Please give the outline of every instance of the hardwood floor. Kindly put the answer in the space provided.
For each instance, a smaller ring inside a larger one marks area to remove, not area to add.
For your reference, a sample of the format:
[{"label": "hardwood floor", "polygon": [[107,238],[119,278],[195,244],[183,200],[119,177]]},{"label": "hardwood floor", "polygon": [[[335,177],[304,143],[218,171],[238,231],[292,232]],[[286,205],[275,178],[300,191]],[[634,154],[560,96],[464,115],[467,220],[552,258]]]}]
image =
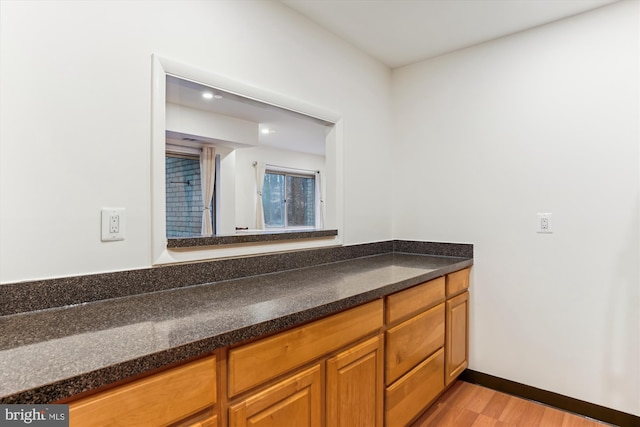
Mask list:
[{"label": "hardwood floor", "polygon": [[609,425],[534,402],[512,396],[473,384],[458,381],[433,404],[431,408],[416,421],[411,427],[504,427],[508,426],[545,427],[601,427]]}]

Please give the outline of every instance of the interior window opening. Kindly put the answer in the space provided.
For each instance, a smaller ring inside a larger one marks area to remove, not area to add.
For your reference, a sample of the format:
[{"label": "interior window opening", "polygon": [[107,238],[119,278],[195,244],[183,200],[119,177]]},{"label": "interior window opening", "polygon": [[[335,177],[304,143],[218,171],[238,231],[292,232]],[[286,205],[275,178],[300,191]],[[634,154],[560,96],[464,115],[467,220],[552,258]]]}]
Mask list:
[{"label": "interior window opening", "polygon": [[286,228],[299,228],[304,229],[315,228],[317,223],[318,186],[317,181],[318,173],[313,171],[295,172],[266,168],[262,193],[262,201],[264,212],[264,218],[265,228],[271,229]]},{"label": "interior window opening", "polygon": [[[219,172],[220,156],[216,155],[214,160],[216,167],[214,173],[213,195],[207,209],[205,209],[203,201],[203,185],[200,155],[193,152],[197,150],[167,150],[165,158],[166,180],[166,238],[180,238],[199,237],[204,235],[215,234],[217,197],[219,182]],[[203,221],[206,217],[210,222],[211,232],[203,233]]]}]

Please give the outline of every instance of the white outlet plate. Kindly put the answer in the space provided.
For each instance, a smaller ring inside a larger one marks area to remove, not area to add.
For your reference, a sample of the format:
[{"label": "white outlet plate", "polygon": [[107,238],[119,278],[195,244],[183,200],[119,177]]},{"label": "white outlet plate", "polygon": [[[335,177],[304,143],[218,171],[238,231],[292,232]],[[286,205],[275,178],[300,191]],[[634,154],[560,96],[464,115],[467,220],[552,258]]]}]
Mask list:
[{"label": "white outlet plate", "polygon": [[553,232],[552,213],[537,213],[537,233],[551,234]]},{"label": "white outlet plate", "polygon": [[101,231],[101,241],[120,241],[125,239],[126,227],[126,212],[125,208],[102,208],[101,213],[101,222],[102,226]]}]

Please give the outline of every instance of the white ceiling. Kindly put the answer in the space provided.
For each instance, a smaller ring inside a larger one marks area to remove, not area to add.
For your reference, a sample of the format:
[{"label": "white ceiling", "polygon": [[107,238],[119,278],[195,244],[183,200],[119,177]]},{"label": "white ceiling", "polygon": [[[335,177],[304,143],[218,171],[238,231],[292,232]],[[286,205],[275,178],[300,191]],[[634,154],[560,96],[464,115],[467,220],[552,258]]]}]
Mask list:
[{"label": "white ceiling", "polygon": [[[398,67],[534,27],[612,3],[619,0],[279,0],[393,69]],[[203,100],[202,94],[207,88],[199,84],[169,76],[167,80],[167,102],[255,122],[274,130],[271,134],[259,135],[260,144],[320,155],[324,155],[326,123],[263,103],[225,93],[221,99]],[[202,136],[177,134],[173,131],[168,137],[173,140],[192,138],[211,143],[216,142]]]},{"label": "white ceiling", "polygon": [[279,0],[388,66],[394,68],[501,37],[574,15],[618,1],[614,0]]}]

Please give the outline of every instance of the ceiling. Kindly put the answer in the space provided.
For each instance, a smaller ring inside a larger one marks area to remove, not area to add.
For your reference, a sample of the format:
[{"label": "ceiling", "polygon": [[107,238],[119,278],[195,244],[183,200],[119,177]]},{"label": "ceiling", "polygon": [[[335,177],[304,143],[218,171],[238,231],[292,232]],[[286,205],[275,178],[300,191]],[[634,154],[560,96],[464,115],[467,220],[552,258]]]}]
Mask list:
[{"label": "ceiling", "polygon": [[[279,0],[284,4],[297,11],[388,66],[394,68],[528,29],[612,3],[620,0]],[[258,135],[262,145],[320,155],[324,155],[325,136],[328,123],[264,103],[215,89],[222,98],[203,99],[202,92],[212,89],[197,83],[169,76],[167,80],[167,102],[259,123],[260,129],[269,128],[272,132]],[[167,138],[189,144],[190,139],[211,143],[217,142],[201,136],[169,132]]]},{"label": "ceiling", "polygon": [[395,68],[525,30],[609,4],[619,0],[279,0],[282,2],[391,68]]}]

